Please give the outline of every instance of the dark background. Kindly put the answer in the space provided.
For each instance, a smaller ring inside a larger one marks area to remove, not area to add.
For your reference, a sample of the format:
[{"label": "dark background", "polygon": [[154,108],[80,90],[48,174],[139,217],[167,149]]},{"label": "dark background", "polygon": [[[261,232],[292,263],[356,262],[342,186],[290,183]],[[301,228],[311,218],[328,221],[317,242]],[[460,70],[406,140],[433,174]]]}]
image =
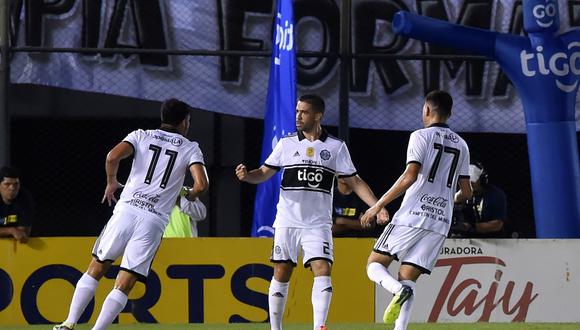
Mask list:
[{"label": "dark background", "polygon": [[[10,132],[10,157],[13,164],[23,170],[23,183],[35,196],[37,203],[37,220],[32,235],[41,236],[97,235],[111,214],[111,208],[100,204],[105,183],[104,160],[107,152],[135,128],[158,128],[159,102],[33,85],[10,85],[6,94]],[[294,0],[295,12],[298,87],[305,87],[310,92],[331,76],[341,92],[338,97],[348,101],[350,93],[364,93],[367,89],[370,69],[373,65],[379,74],[375,78],[392,95],[406,84],[407,77],[391,70],[410,58],[381,56],[386,55],[405,55],[408,40],[400,37],[388,41],[389,29],[377,30],[377,21],[391,22],[396,10],[407,9],[401,1],[326,1]],[[88,24],[75,39],[56,33],[68,16],[75,1],[11,1],[10,5],[9,48],[4,62],[13,74],[27,69],[25,62],[9,61],[23,52],[37,61],[71,61],[67,53],[56,52],[53,48],[67,47],[70,52],[93,56],[114,68],[134,50],[180,50],[182,55],[140,53],[138,65],[165,68],[169,62],[179,63],[212,53],[217,49],[180,49],[163,29],[163,14],[157,2],[130,2],[115,7],[111,18],[100,17],[102,2],[84,0],[81,19]],[[255,186],[238,182],[234,175],[234,167],[242,161],[252,168],[259,166],[263,123],[258,120],[200,111],[193,114],[189,138],[200,143],[211,181],[209,193],[202,198],[209,211],[208,219],[198,224],[201,236],[248,236],[251,226]],[[220,40],[217,50],[231,52],[228,56],[220,55],[219,73],[207,78],[243,84],[241,64],[248,60],[268,67],[272,45],[269,25],[274,16],[274,1],[218,1],[219,10],[215,22],[199,31],[213,31]],[[526,138],[523,134],[459,133],[467,140],[473,158],[483,162],[489,173],[490,181],[505,190],[508,200],[509,227],[521,237],[535,237]],[[349,143],[352,157],[361,175],[378,195],[383,194],[404,170],[406,148],[410,132],[351,129]],[[438,88],[444,75],[452,79],[463,79],[460,67],[467,63],[474,77],[484,77],[486,58],[440,60],[439,55],[467,55],[431,45],[423,48],[424,61],[422,92]],[[424,7],[424,15],[482,28],[491,28],[494,2],[467,2],[457,17],[452,17],[444,3],[435,1]],[[510,13],[510,33],[522,34],[521,1],[501,7]],[[195,93],[184,79],[181,92],[220,96],[203,86],[195,86]],[[578,1],[568,1],[570,26],[578,26]],[[517,97],[506,80],[501,80],[499,97]],[[258,104],[239,104],[238,108],[265,107],[266,85],[261,91],[253,90],[265,102]],[[115,86],[122,83],[105,75],[95,78],[94,83]],[[131,161],[125,161],[120,170],[120,181],[125,180]],[[47,74],[57,76],[62,74],[56,66],[44,65]],[[420,109],[410,113],[409,120],[420,125]],[[480,97],[483,86],[475,84],[468,95]],[[299,24],[302,18],[313,18],[321,24]],[[95,53],[94,49],[69,48],[88,46],[115,52]],[[184,10],[171,19],[188,19],[189,12]],[[385,115],[372,118],[380,123],[391,119]],[[388,206],[391,213],[396,211],[398,202]],[[348,102],[343,102],[340,111],[348,111]],[[41,47],[34,49],[15,49],[22,46]],[[244,33],[255,29],[256,34],[250,37]],[[263,53],[239,55],[240,51]],[[356,78],[353,85],[348,77],[352,74]],[[336,127],[329,127],[331,133],[337,134]],[[157,88],[165,90],[161,79]],[[136,32],[143,38],[129,37]],[[310,38],[317,33],[325,38]],[[354,57],[361,54],[374,56]]]},{"label": "dark background", "polygon": [[[10,89],[11,161],[23,171],[22,182],[33,194],[37,203],[37,219],[33,229],[33,236],[97,236],[111,214],[112,209],[100,203],[105,185],[104,160],[107,152],[133,130],[139,128],[155,128],[159,126],[158,111],[160,103],[115,96],[74,91],[49,87],[26,85],[12,85]],[[202,199],[208,207],[208,218],[199,224],[200,236],[249,236],[253,211],[254,185],[240,184],[234,176],[234,167],[242,161],[250,168],[258,167],[264,121],[198,111],[193,114],[189,138],[198,141],[204,153],[211,184],[210,192]],[[535,237],[528,160],[525,134],[460,133],[469,145],[473,159],[481,160],[488,170],[491,182],[504,189],[508,198],[509,228],[521,237]],[[366,180],[377,195],[383,194],[404,170],[407,143],[410,132],[357,129],[351,129],[349,146],[352,157],[361,177]],[[130,160],[121,164],[119,179],[124,182],[130,168]],[[400,199],[387,208],[392,215],[397,209]],[[337,135],[337,127],[326,127],[332,134]],[[110,114],[103,118],[103,108]]]}]

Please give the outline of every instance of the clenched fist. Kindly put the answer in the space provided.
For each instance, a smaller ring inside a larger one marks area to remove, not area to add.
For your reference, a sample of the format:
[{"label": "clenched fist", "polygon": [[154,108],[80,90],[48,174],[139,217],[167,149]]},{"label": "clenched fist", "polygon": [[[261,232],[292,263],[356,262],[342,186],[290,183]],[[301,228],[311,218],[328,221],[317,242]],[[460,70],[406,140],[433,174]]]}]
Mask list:
[{"label": "clenched fist", "polygon": [[237,166],[235,171],[236,175],[240,181],[245,181],[247,177],[248,173],[248,171],[245,165],[244,164],[240,164]]}]

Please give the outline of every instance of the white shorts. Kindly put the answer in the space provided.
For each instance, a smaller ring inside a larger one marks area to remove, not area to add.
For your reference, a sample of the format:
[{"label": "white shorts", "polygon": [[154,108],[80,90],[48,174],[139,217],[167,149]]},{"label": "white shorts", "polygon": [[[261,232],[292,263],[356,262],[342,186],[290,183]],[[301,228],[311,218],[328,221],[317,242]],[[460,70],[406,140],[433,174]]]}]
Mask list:
[{"label": "white shorts", "polygon": [[310,228],[290,228],[284,227],[275,229],[273,246],[271,258],[271,262],[290,262],[296,265],[300,251],[302,249],[302,258],[304,267],[309,267],[311,261],[321,259],[333,263],[333,248],[332,233],[329,225],[328,227]]},{"label": "white shorts", "polygon": [[384,255],[393,256],[395,260],[400,260],[401,264],[406,264],[414,266],[426,274],[430,274],[438,258],[446,237],[438,233],[424,229],[391,224],[388,224],[374,246],[373,251]]},{"label": "white shorts", "polygon": [[121,269],[129,272],[137,276],[138,280],[144,282],[148,274],[155,255],[159,247],[164,230],[164,224],[156,217],[148,216],[135,212],[125,210],[114,213],[108,222],[95,243],[92,254],[98,262],[110,261],[112,262],[122,255]]}]

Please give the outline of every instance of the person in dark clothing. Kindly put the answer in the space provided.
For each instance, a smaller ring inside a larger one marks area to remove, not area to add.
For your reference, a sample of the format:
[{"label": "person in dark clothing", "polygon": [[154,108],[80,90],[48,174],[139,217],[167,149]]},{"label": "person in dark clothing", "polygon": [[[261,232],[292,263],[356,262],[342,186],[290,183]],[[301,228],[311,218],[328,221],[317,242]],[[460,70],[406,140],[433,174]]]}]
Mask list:
[{"label": "person in dark clothing", "polygon": [[473,189],[473,198],[469,200],[463,205],[456,206],[453,213],[460,213],[455,216],[454,226],[452,228],[453,237],[480,238],[501,238],[506,237],[504,227],[507,220],[507,200],[506,195],[502,189],[489,182],[488,174],[481,162],[473,161],[470,165],[470,179]]},{"label": "person in dark clothing", "polygon": [[21,243],[26,243],[29,237],[33,221],[34,211],[34,204],[32,196],[28,191],[21,187],[19,170],[14,167],[8,166],[0,168],[0,237],[11,237]]}]

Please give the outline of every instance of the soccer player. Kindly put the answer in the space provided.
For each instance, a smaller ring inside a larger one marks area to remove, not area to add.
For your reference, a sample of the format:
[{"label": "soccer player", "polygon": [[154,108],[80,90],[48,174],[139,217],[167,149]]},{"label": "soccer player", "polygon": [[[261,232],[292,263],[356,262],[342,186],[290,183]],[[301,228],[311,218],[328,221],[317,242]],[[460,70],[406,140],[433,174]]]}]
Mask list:
[{"label": "soccer player", "polygon": [[[333,245],[331,229],[332,221],[332,195],[335,176],[349,187],[368,205],[373,205],[377,200],[367,184],[358,176],[345,143],[331,136],[320,127],[325,108],[324,100],[317,95],[305,95],[299,98],[296,108],[296,119],[297,133],[282,138],[262,166],[249,172],[244,164],[237,165],[236,174],[240,181],[256,184],[266,181],[283,168],[280,194],[276,218],[273,225],[275,232],[271,260],[274,264],[274,273],[269,290],[269,313],[272,330],[282,330],[282,319],[287,298],[289,281],[301,250],[304,267],[310,267],[314,277],[312,290],[313,322],[315,330],[326,329],[325,325],[333,290],[331,282],[331,265],[333,261]],[[384,208],[380,213],[381,221],[386,222],[388,215]]]},{"label": "soccer player", "polygon": [[[144,282],[147,276],[167,223],[169,214],[182,187],[185,176],[188,170],[194,179],[194,184],[185,197],[192,201],[207,190],[209,184],[202,153],[197,143],[187,140],[186,136],[190,125],[190,107],[185,103],[175,99],[168,99],[161,106],[161,125],[159,129],[133,131],[107,154],[105,167],[107,178],[107,183],[102,201],[109,204],[116,203],[113,214],[95,243],[92,253],[93,257],[86,272],[78,281],[73,295],[68,317],[62,324],[54,326],[53,330],[69,330],[74,328],[84,310],[93,297],[99,281],[118,257],[124,255],[113,289],[106,298],[93,330],[104,330],[125,307],[130,292],[137,280]],[[132,169],[124,187],[117,181],[117,172],[120,161],[133,155]],[[123,191],[118,201],[114,194],[121,187]]]},{"label": "soccer player", "polygon": [[[380,210],[401,195],[405,194],[400,208],[395,214],[391,223],[387,225],[375,245],[368,259],[367,268],[368,277],[394,295],[384,314],[385,323],[395,323],[394,330],[403,330],[407,328],[414,299],[415,284],[421,273],[429,274],[434,266],[450,227],[454,202],[459,203],[471,198],[472,192],[469,180],[469,150],[465,141],[445,124],[451,115],[453,100],[447,92],[435,90],[427,94],[422,111],[424,128],[413,132],[410,137],[407,152],[407,163],[405,171],[376,204],[366,211],[361,221],[368,224]],[[398,281],[386,270],[393,260],[399,260],[401,264],[398,274]]]}]

